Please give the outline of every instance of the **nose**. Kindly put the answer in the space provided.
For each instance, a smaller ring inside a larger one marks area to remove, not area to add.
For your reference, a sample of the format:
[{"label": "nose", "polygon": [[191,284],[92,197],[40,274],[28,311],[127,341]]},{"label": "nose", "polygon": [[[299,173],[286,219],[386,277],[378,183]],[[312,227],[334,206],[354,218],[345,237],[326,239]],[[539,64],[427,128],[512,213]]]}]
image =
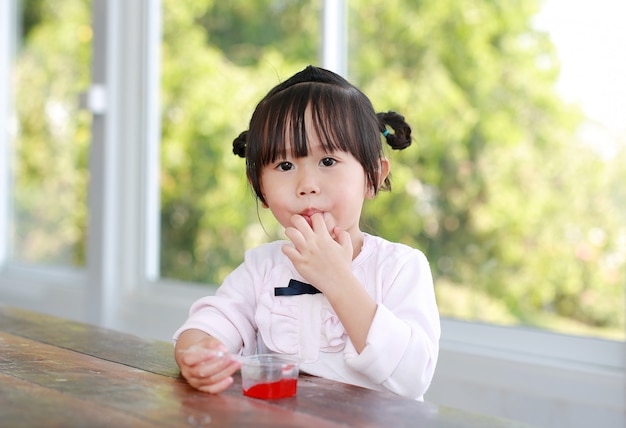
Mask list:
[{"label": "nose", "polygon": [[298,180],[297,192],[299,196],[305,196],[318,194],[320,193],[320,189],[318,177],[316,175],[315,171],[311,170],[311,168],[301,168],[299,173]]}]

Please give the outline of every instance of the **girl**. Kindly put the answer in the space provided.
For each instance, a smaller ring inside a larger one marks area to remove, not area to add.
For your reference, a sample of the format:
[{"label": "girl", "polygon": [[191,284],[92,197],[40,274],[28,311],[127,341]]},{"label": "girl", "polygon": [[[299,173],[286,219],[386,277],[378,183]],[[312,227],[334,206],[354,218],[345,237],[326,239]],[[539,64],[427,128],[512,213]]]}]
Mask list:
[{"label": "girl", "polygon": [[421,401],[432,379],[438,355],[440,327],[430,268],[423,252],[360,231],[359,222],[364,199],[373,198],[380,189],[389,189],[389,163],[382,153],[381,134],[393,149],[404,149],[411,144],[411,129],[400,115],[392,112],[376,114],[368,98],[359,90],[337,74],[311,65],[269,91],[253,113],[249,126],[233,143],[234,153],[246,159],[247,177],[263,207],[269,209],[284,228],[289,241],[278,241],[247,251],[244,262],[227,277],[214,296],[202,298],[192,305],[189,318],[174,336],[177,362],[187,383],[200,390],[215,393],[223,391],[233,383],[232,375],[241,365],[228,354],[279,353],[297,357],[303,372],[377,390],[386,390]]}]

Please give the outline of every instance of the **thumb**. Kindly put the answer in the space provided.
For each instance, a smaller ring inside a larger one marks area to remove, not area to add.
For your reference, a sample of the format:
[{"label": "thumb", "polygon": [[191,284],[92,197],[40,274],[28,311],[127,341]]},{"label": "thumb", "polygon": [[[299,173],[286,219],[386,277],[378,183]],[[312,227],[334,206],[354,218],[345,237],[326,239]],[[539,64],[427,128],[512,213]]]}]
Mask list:
[{"label": "thumb", "polygon": [[353,247],[351,238],[348,232],[336,226],[333,231],[334,237],[336,242],[352,257],[353,251]]}]

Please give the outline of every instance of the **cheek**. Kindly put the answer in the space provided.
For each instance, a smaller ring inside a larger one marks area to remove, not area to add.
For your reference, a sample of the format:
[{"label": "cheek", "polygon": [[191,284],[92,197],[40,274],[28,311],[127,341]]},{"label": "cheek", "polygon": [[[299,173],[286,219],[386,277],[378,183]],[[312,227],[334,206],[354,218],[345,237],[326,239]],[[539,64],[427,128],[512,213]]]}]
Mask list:
[{"label": "cheek", "polygon": [[272,210],[275,214],[284,208],[285,200],[284,195],[288,194],[280,182],[275,182],[271,180],[266,180],[264,185],[260,185],[260,190],[263,197],[262,200],[262,206],[263,208]]}]

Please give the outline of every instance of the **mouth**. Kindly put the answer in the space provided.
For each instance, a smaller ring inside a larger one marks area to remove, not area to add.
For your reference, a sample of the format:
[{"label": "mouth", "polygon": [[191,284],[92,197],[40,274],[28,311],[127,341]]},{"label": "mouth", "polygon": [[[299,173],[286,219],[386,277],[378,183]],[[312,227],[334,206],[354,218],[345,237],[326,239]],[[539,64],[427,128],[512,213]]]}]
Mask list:
[{"label": "mouth", "polygon": [[311,218],[314,214],[319,213],[323,213],[322,211],[313,209],[307,209],[298,214],[303,217],[307,222],[312,229],[312,220]]}]

